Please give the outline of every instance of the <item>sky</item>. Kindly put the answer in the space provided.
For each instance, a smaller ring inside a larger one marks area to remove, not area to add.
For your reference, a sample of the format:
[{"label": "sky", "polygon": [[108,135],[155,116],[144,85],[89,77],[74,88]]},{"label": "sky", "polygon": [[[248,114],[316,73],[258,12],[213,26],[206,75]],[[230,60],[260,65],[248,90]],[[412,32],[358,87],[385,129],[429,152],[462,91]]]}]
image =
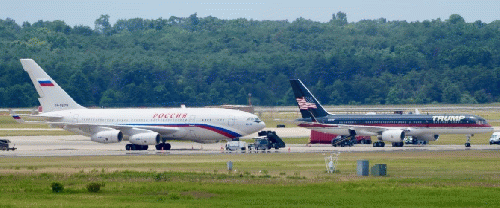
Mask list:
[{"label": "sky", "polygon": [[212,16],[221,19],[230,19],[243,18],[257,20],[287,20],[291,22],[301,17],[315,21],[326,22],[332,18],[332,14],[341,11],[347,14],[348,22],[356,22],[363,19],[372,19],[385,18],[389,21],[398,20],[405,20],[409,22],[438,19],[445,20],[452,14],[459,14],[468,22],[479,20],[485,23],[489,23],[495,20],[500,20],[500,0],[494,0],[358,0],[305,0],[299,1],[295,0],[281,1],[275,0],[239,1],[217,0],[175,1],[141,0],[143,1],[117,0],[0,0],[0,19],[12,18],[20,25],[26,21],[33,23],[39,20],[49,21],[60,20],[71,26],[82,25],[94,28],[94,21],[104,14],[108,14],[110,18],[110,24],[114,24],[118,19],[129,19],[138,17],[145,19],[156,19],[160,18],[167,19],[171,16],[184,17],[197,13],[198,17]]}]

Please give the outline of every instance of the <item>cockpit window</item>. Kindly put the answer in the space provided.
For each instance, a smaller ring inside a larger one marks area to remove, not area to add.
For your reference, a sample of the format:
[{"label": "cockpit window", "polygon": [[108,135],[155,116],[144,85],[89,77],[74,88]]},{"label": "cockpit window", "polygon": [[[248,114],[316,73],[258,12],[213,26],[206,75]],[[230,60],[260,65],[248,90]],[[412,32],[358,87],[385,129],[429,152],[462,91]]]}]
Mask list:
[{"label": "cockpit window", "polygon": [[263,122],[257,117],[255,118],[248,118],[247,121],[253,121],[257,123]]},{"label": "cockpit window", "polygon": [[477,124],[481,125],[486,124],[487,124],[486,120],[482,119],[478,119],[477,122]]}]

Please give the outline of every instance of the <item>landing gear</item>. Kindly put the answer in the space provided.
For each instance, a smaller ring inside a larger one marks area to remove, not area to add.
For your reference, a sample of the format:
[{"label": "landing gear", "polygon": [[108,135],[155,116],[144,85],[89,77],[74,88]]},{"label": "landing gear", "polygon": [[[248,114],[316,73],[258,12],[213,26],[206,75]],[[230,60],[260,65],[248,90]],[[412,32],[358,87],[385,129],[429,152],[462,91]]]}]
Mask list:
[{"label": "landing gear", "polygon": [[470,141],[470,137],[474,135],[467,135],[467,139],[465,145],[465,147],[471,147]]},{"label": "landing gear", "polygon": [[381,141],[378,141],[373,143],[373,147],[384,147],[385,145],[385,143]]},{"label": "landing gear", "polygon": [[161,143],[157,145],[155,145],[157,151],[158,150],[169,150],[171,149],[171,145],[168,143]]},{"label": "landing gear", "polygon": [[404,142],[392,142],[392,147],[403,147],[404,146]]},{"label": "landing gear", "polygon": [[126,144],[126,150],[146,150],[148,149],[148,145],[144,145],[130,144]]}]

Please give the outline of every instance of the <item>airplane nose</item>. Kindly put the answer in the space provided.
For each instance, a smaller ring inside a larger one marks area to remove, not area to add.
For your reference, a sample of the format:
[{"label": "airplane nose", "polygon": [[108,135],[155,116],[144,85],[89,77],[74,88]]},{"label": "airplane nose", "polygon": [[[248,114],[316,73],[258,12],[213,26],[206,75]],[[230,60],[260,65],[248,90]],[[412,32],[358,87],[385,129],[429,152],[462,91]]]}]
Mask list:
[{"label": "airplane nose", "polygon": [[259,131],[265,128],[266,126],[264,122],[262,121],[261,121],[258,123],[253,124],[250,128],[248,128],[246,132],[247,134],[251,134]]},{"label": "airplane nose", "polygon": [[262,120],[259,124],[259,129],[256,131],[259,131],[266,127],[264,120],[263,122]]}]

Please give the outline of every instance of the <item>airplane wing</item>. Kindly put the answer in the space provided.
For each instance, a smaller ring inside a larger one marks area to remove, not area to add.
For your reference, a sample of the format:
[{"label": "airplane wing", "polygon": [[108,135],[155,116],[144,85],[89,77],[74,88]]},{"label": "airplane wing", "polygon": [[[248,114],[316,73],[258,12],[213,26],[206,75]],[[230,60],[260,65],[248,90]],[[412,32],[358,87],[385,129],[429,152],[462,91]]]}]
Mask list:
[{"label": "airplane wing", "polygon": [[[12,109],[9,109],[10,116],[17,122],[19,123],[38,124],[46,124],[46,121],[44,120],[50,120],[59,119],[63,117],[54,115],[50,116],[41,115],[23,114],[19,114],[15,113]],[[26,118],[26,117],[31,120],[26,121],[25,119],[22,118]]]},{"label": "airplane wing", "polygon": [[352,130],[354,130],[359,134],[367,135],[368,134],[379,135],[383,132],[389,130],[398,130],[409,131],[411,130],[406,127],[383,127],[373,126],[355,125],[339,125],[339,128],[344,128]]},{"label": "airplane wing", "polygon": [[313,122],[309,123],[303,123],[299,126],[309,128],[336,128],[350,130],[354,130],[359,136],[359,134],[364,135],[379,135],[383,132],[389,130],[396,130],[411,131],[411,128],[405,127],[388,127],[370,126],[360,125],[338,124],[328,124],[322,123]]},{"label": "airplane wing", "polygon": [[91,127],[106,127],[122,131],[126,133],[132,130],[139,130],[152,131],[157,132],[162,135],[167,135],[172,134],[180,130],[179,128],[175,127],[150,126],[137,126],[127,125],[105,124],[101,124],[79,123],[75,123],[55,122],[46,122],[46,124],[49,124],[53,126],[70,128]]}]

